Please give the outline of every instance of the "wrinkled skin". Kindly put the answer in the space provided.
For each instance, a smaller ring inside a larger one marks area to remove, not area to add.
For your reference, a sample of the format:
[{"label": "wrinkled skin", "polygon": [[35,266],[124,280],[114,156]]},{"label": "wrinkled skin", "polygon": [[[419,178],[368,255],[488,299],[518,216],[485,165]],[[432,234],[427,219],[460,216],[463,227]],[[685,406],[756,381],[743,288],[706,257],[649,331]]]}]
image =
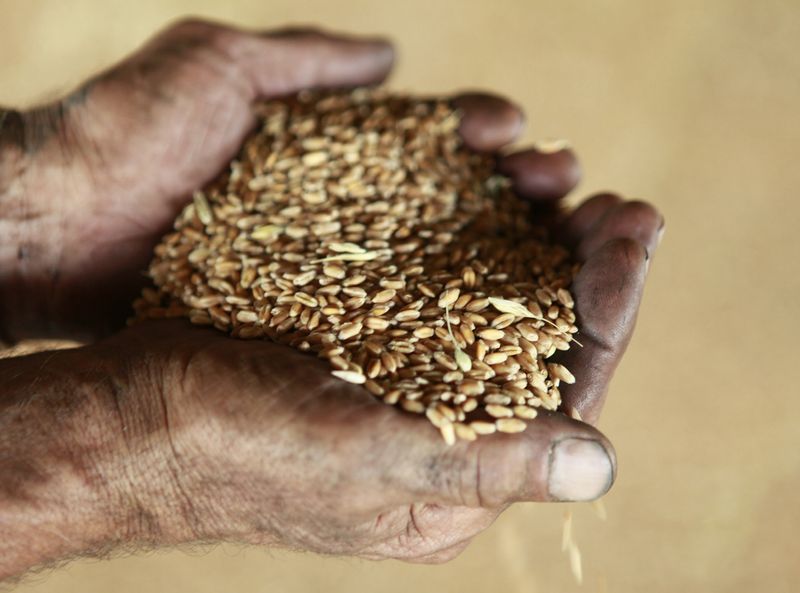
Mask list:
[{"label": "wrinkled skin", "polygon": [[[519,109],[502,98],[476,92],[453,99],[463,113],[461,136],[474,149],[497,153],[498,170],[510,176],[518,192],[551,220],[554,234],[572,248],[583,266],[572,288],[583,345],[560,356],[578,380],[563,392],[566,407],[578,410],[584,422],[556,413],[542,414],[520,435],[494,435],[448,447],[425,420],[379,403],[360,389],[332,378],[324,362],[271,343],[237,341],[179,320],[149,323],[117,331],[139,286],[152,249],[191,193],[225,167],[254,123],[251,102],[309,87],[337,87],[376,83],[388,74],[394,55],[384,41],[348,39],[307,31],[253,34],[193,20],[170,28],[120,65],[94,79],[61,106],[57,116],[44,110],[30,118],[49,122],[58,141],[44,137],[26,172],[46,158],[70,170],[64,201],[41,207],[60,230],[58,248],[39,236],[41,259],[29,262],[22,286],[36,311],[48,311],[51,329],[64,336],[111,336],[63,355],[69,366],[99,368],[117,388],[99,392],[98,399],[122,428],[97,463],[96,472],[124,476],[114,488],[139,503],[125,512],[136,526],[130,539],[162,544],[225,540],[286,546],[326,553],[438,563],[455,557],[513,501],[554,501],[550,480],[553,447],[571,437],[595,442],[610,458],[608,483],[583,498],[599,497],[612,483],[617,464],[610,442],[595,428],[610,381],[632,334],[649,264],[661,235],[664,220],[652,206],[603,193],[590,198],[569,214],[561,213],[553,187],[574,186],[578,168],[571,153],[553,159],[532,149],[502,155],[500,151],[520,134],[523,118]],[[137,467],[136,452],[146,448],[159,471]],[[118,471],[123,457],[132,471]],[[29,328],[16,326],[18,336]]]}]

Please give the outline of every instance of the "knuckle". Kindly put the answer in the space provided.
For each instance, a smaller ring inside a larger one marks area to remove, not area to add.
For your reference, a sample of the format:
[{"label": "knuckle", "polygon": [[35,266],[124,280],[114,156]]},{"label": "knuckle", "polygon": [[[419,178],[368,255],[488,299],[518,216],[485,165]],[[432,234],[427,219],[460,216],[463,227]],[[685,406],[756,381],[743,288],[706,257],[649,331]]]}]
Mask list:
[{"label": "knuckle", "polygon": [[625,218],[630,218],[635,220],[640,223],[648,226],[660,224],[661,219],[661,215],[657,209],[650,203],[640,200],[634,200],[623,203],[620,207],[621,212]]},{"label": "knuckle", "polygon": [[495,508],[505,504],[511,487],[508,483],[507,468],[489,463],[486,456],[482,454],[483,447],[471,444],[457,456],[449,456],[442,461],[438,471],[441,490],[448,499],[461,506],[476,508]]},{"label": "knuckle", "polygon": [[531,483],[532,476],[536,473],[530,469],[530,445],[527,439],[503,439],[494,447],[488,448],[479,459],[474,470],[474,489],[477,506],[486,509],[496,509],[501,508],[513,501],[526,499],[526,493],[535,489],[536,485]]},{"label": "knuckle", "polygon": [[458,480],[454,480],[450,485],[451,494],[453,499],[463,506],[478,508],[492,508],[497,507],[505,503],[506,494],[506,486],[503,481],[505,472],[500,468],[493,468],[491,463],[487,463],[486,457],[482,455],[482,450],[480,446],[469,445],[465,454],[461,455],[456,470],[452,474],[458,476]]},{"label": "knuckle", "polygon": [[170,25],[165,33],[177,36],[190,35],[194,35],[206,33],[216,28],[214,24],[207,20],[196,17],[183,17]]},{"label": "knuckle", "polygon": [[468,457],[468,471],[462,473],[467,478],[462,481],[462,498],[467,506],[483,507],[490,504],[493,497],[491,492],[487,491],[487,485],[486,480],[481,478],[485,469],[481,459],[480,449],[475,449],[474,453]]},{"label": "knuckle", "polygon": [[456,453],[449,451],[439,452],[424,461],[421,480],[425,491],[436,493],[438,498],[448,503],[463,506],[480,506],[481,498],[478,490],[479,460],[477,455],[470,446],[466,450],[461,449]]},{"label": "knuckle", "polygon": [[622,202],[622,198],[619,194],[608,191],[602,191],[591,195],[585,200],[584,205],[591,204],[594,206],[599,206],[608,207],[615,206]]},{"label": "knuckle", "polygon": [[303,26],[289,27],[273,30],[265,34],[268,37],[279,39],[300,41],[301,42],[315,42],[324,40],[328,38],[324,31],[318,27],[302,25]]},{"label": "knuckle", "polygon": [[637,262],[646,256],[646,248],[636,239],[629,237],[619,237],[609,241],[608,246],[612,258],[621,263],[628,262]]},{"label": "knuckle", "polygon": [[194,17],[187,17],[177,21],[167,28],[161,38],[168,44],[176,44],[198,49],[209,47],[220,47],[230,42],[238,34],[236,30],[210,21]]},{"label": "knuckle", "polygon": [[442,482],[441,486],[447,498],[454,501],[463,506],[476,507],[482,506],[483,502],[480,477],[481,473],[481,465],[479,449],[469,445],[466,451],[457,457],[448,454],[440,463],[446,470],[439,472],[439,478]]}]

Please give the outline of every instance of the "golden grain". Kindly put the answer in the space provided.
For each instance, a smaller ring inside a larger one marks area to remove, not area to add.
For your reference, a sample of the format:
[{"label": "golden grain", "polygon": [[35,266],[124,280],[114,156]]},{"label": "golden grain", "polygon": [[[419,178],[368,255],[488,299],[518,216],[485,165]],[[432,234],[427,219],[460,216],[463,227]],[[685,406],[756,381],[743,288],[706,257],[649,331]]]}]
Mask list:
[{"label": "golden grain", "polygon": [[494,434],[497,430],[497,425],[493,422],[489,422],[477,420],[478,421],[472,421],[469,425],[473,430],[476,434],[483,435]]},{"label": "golden grain", "polygon": [[438,300],[438,306],[442,308],[447,308],[453,305],[459,297],[461,291],[457,288],[450,288],[442,292]]},{"label": "golden grain", "polygon": [[366,377],[361,373],[353,371],[343,370],[335,370],[330,373],[334,376],[347,382],[355,384],[364,384],[366,381]]},{"label": "golden grain", "polygon": [[449,422],[440,426],[439,425],[439,430],[445,442],[448,446],[452,446],[456,441],[456,436],[454,427],[452,423]]},{"label": "golden grain", "polygon": [[473,441],[477,439],[477,434],[475,430],[470,426],[459,422],[453,424],[455,431],[455,435],[460,439],[468,441]]},{"label": "golden grain", "polygon": [[514,416],[513,410],[505,406],[497,404],[490,404],[485,406],[485,411],[491,416],[495,418],[509,418]]},{"label": "golden grain", "polygon": [[[568,288],[576,269],[563,248],[543,240],[544,233],[528,218],[529,206],[512,194],[510,181],[493,173],[493,158],[466,149],[457,138],[458,115],[447,102],[389,95],[382,89],[358,89],[349,93],[304,93],[284,101],[271,101],[255,105],[260,124],[226,174],[196,193],[157,248],[149,272],[156,289],[147,288],[135,305],[137,319],[185,316],[195,324],[210,325],[241,339],[264,338],[326,358],[336,378],[362,385],[368,393],[411,413],[426,414],[448,444],[493,432],[521,432],[539,407],[556,410],[561,404],[559,384],[576,380],[566,368],[546,359],[576,342],[574,302]],[[481,421],[488,413],[496,422]]]},{"label": "golden grain", "polygon": [[505,337],[505,333],[501,330],[491,328],[487,328],[476,332],[478,336],[482,338],[487,340],[494,341],[499,340]]},{"label": "golden grain", "polygon": [[498,431],[506,433],[517,433],[522,432],[526,429],[527,425],[525,422],[516,418],[500,418],[495,421],[496,426]]},{"label": "golden grain", "polygon": [[515,416],[522,419],[529,420],[536,418],[538,414],[536,410],[530,407],[523,405],[517,405],[513,407],[513,411]]}]

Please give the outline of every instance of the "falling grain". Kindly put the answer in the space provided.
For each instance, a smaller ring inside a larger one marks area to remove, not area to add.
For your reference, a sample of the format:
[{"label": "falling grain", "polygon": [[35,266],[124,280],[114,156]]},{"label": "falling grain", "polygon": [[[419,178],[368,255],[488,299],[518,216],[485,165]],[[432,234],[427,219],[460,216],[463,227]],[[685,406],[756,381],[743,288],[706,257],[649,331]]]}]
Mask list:
[{"label": "falling grain", "polygon": [[604,503],[602,499],[597,499],[591,503],[597,517],[602,521],[607,521],[607,511]]},{"label": "falling grain", "polygon": [[568,510],[564,512],[564,517],[562,527],[562,534],[561,551],[566,552],[572,542],[572,511]]},{"label": "falling grain", "polygon": [[576,543],[574,541],[569,544],[568,552],[571,570],[576,582],[580,585],[583,581],[583,575],[581,555],[580,551]]}]

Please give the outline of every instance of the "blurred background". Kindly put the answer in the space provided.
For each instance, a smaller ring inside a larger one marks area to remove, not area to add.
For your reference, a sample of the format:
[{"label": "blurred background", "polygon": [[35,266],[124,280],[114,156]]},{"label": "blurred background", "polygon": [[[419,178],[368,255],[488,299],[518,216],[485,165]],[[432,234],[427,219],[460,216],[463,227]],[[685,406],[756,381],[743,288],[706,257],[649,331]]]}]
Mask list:
[{"label": "blurred background", "polygon": [[800,325],[799,155],[800,151],[800,4],[797,0],[595,1],[482,0],[377,2],[373,0],[231,0],[227,2],[70,0],[0,1],[0,105],[25,106],[59,96],[91,74],[114,63],[175,18],[193,13],[261,29],[299,23],[389,36],[397,43],[399,59],[392,87],[428,93],[480,87],[508,95],[524,107],[529,119],[524,141],[542,137],[568,137],[581,155],[586,176],[573,199],[604,188],[652,201],[666,214],[666,235],[654,263],[636,335],[617,376],[600,426],[616,444],[620,465],[619,481],[605,500],[609,518],[602,522],[589,506],[575,506],[574,534],[584,553],[585,584],[578,588],[559,549],[563,505],[519,505],[509,510],[458,559],[442,567],[376,563],[251,548],[164,552],[106,561],[82,561],[30,579],[16,590],[21,593],[168,592],[383,592],[500,591],[529,593],[558,591],[693,592],[796,591],[799,578],[800,458],[800,367],[797,344]]}]

